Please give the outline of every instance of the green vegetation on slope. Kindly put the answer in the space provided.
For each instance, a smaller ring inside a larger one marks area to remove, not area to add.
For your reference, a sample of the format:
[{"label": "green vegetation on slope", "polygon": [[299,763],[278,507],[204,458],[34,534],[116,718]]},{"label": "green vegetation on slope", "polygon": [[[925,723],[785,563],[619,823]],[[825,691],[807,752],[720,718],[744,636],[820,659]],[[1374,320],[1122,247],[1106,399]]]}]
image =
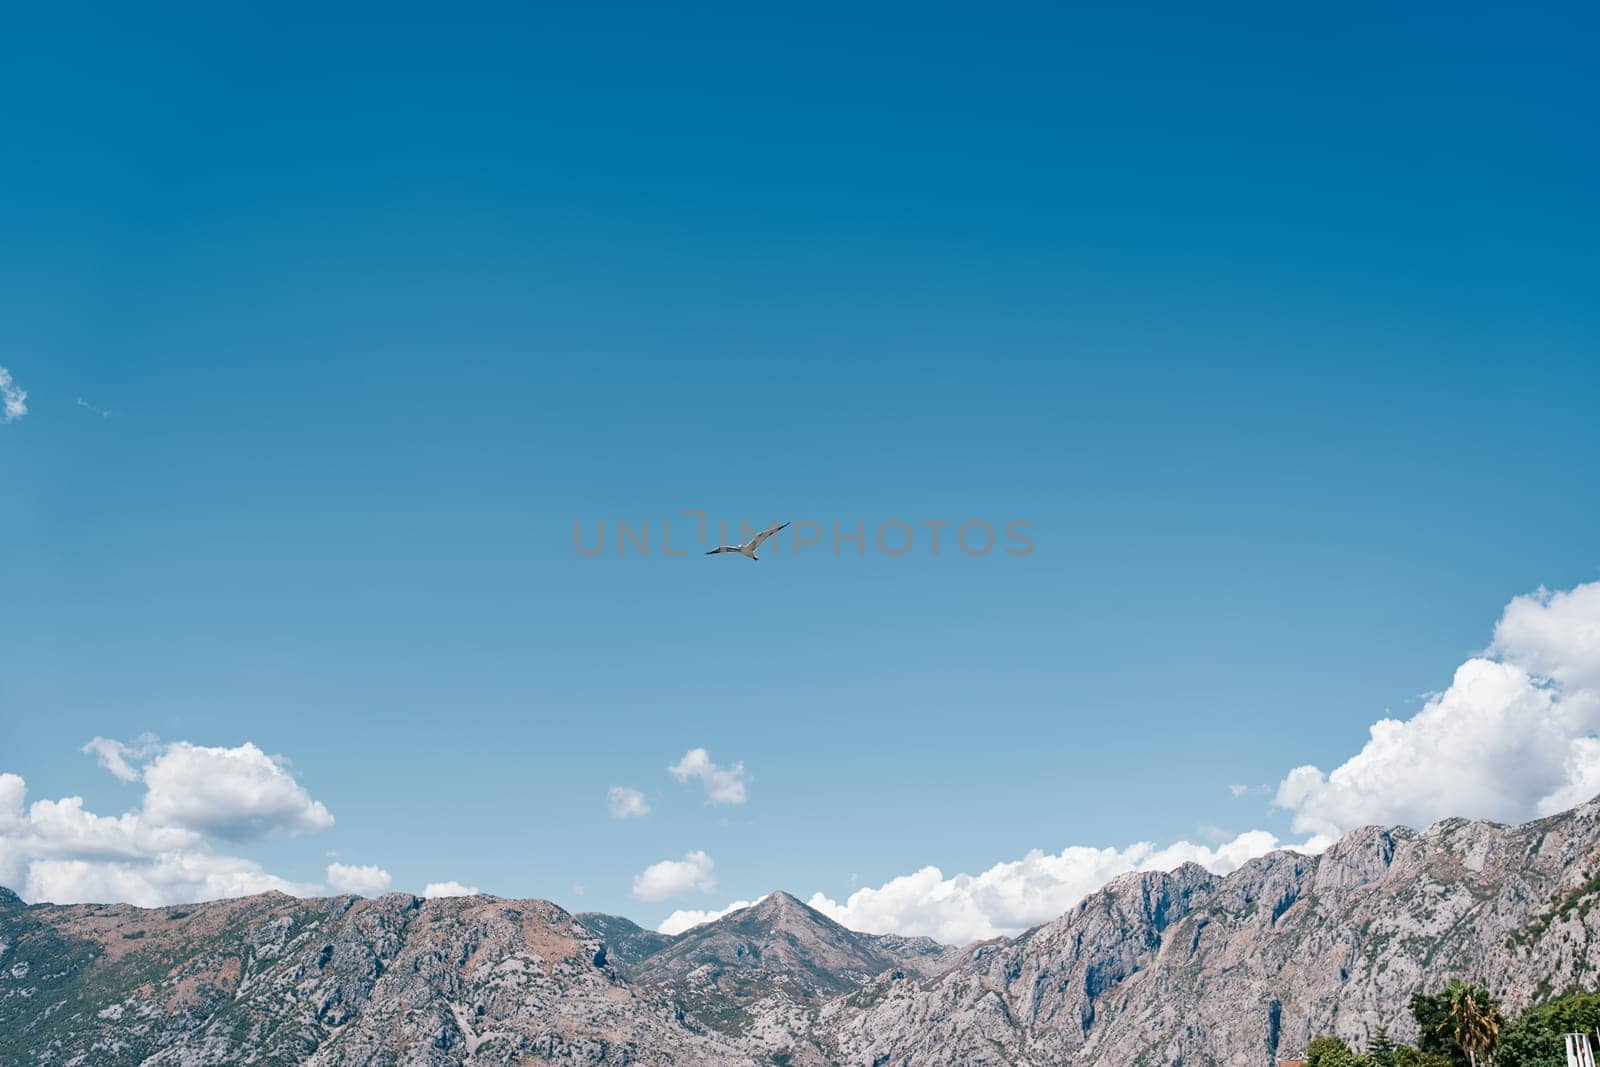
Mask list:
[{"label": "green vegetation on slope", "polygon": [[1308,1067],[1474,1067],[1492,1063],[1497,1067],[1567,1067],[1563,1034],[1586,1033],[1593,1042],[1600,1033],[1600,992],[1580,992],[1533,1004],[1509,1023],[1503,1019],[1497,1002],[1481,985],[1455,979],[1437,993],[1415,992],[1409,1005],[1419,1028],[1418,1048],[1394,1044],[1381,1028],[1359,1054],[1336,1036],[1319,1037],[1308,1046]]}]

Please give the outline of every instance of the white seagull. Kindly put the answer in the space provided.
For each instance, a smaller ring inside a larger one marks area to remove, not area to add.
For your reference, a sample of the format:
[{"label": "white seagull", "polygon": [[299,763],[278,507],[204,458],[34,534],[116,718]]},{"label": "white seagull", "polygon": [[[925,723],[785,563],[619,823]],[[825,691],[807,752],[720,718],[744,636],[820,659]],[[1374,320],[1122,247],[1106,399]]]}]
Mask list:
[{"label": "white seagull", "polygon": [[755,535],[751,540],[736,546],[723,546],[707,551],[706,555],[725,553],[738,553],[752,560],[759,561],[759,557],[755,553],[767,539],[790,524],[788,521],[781,524],[775,524]]}]

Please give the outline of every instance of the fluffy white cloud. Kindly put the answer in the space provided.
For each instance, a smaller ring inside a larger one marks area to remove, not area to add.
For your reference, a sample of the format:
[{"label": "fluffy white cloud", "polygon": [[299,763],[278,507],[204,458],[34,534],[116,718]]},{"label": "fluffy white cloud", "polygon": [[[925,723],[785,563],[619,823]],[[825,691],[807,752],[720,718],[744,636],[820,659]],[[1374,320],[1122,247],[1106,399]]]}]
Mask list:
[{"label": "fluffy white cloud", "polygon": [[[201,843],[200,835],[184,828],[155,825],[132,811],[117,817],[98,816],[86,810],[82,798],[74,796],[55,800],[42,799],[33,803],[14,825],[17,839],[27,838],[30,854],[39,858],[138,859],[154,854],[195,847]],[[10,774],[20,788],[23,783],[19,777]]]},{"label": "fluffy white cloud", "polygon": [[696,850],[688,853],[680,860],[664,860],[650,866],[633,878],[632,889],[634,897],[646,901],[657,901],[694,892],[708,892],[714,890],[717,884],[713,874],[714,861],[705,851]]},{"label": "fluffy white cloud", "polygon": [[334,862],[327,865],[326,876],[329,886],[339,892],[370,896],[380,895],[389,889],[393,879],[388,871],[376,865],[350,865]]},{"label": "fluffy white cloud", "polygon": [[681,760],[667,768],[676,781],[685,782],[697,777],[705,788],[708,803],[738,805],[746,802],[748,777],[741,761],[722,768],[711,760],[706,748],[694,748],[685,753]]},{"label": "fluffy white cloud", "polygon": [[1591,700],[1587,710],[1593,713],[1596,691],[1600,689],[1600,582],[1591,582],[1563,592],[1541,588],[1534,593],[1513,598],[1497,623],[1490,653],[1506,661],[1518,664],[1531,673],[1558,682],[1570,696],[1582,692]]},{"label": "fluffy white cloud", "polygon": [[0,366],[0,423],[7,423],[26,415],[28,411],[26,403],[28,393],[16,384],[11,374],[7,368]]},{"label": "fluffy white cloud", "polygon": [[1453,815],[1516,822],[1562,810],[1600,793],[1600,743],[1592,736],[1600,723],[1600,582],[1561,592],[1541,591],[1512,599],[1501,616],[1489,651],[1460,665],[1447,689],[1430,697],[1418,713],[1406,721],[1386,717],[1373,725],[1364,748],[1329,773],[1311,764],[1293,769],[1278,786],[1276,804],[1294,812],[1294,830],[1330,836],[1366,823],[1403,823],[1420,827]]},{"label": "fluffy white cloud", "polygon": [[611,816],[617,819],[647,815],[651,810],[642,792],[631,787],[613,786],[608,790],[608,803]]},{"label": "fluffy white cloud", "polygon": [[145,907],[153,907],[249,895],[273,890],[297,896],[314,896],[322,887],[293,882],[267,873],[254,861],[197,851],[179,851],[136,863],[113,863],[78,860],[49,860],[32,862],[24,889],[20,894],[27,900],[60,903],[123,902]]},{"label": "fluffy white cloud", "polygon": [[185,827],[207,835],[233,841],[251,840],[271,833],[294,834],[327,830],[335,821],[326,807],[313,799],[281,764],[250,742],[233,748],[195,746],[183,741],[169,745],[142,771],[147,790],[144,805],[144,816],[154,823]]},{"label": "fluffy white cloud", "polygon": [[1216,873],[1227,873],[1249,860],[1281,847],[1275,835],[1260,830],[1244,833],[1215,848],[1183,841],[1159,849],[1145,841],[1121,849],[1071,846],[1054,855],[1035,849],[1019,860],[999,863],[978,875],[958,874],[948,878],[936,867],[929,866],[876,887],[856,890],[842,904],[818,892],[808,904],[846,927],[864,932],[930,936],[949,945],[1013,934],[1054,919],[1117,875],[1133,871],[1167,870],[1193,860]]},{"label": "fluffy white cloud", "polygon": [[253,861],[210,853],[201,835],[189,828],[156,824],[137,811],[110,818],[87,811],[81,798],[42,799],[25,806],[26,786],[22,777],[0,773],[0,883],[17,891],[26,900],[62,903],[119,902],[156,906],[276,890],[303,896],[316,892],[316,886],[295,883],[269,874]]},{"label": "fluffy white cloud", "polygon": [[468,886],[453,880],[441,882],[428,883],[423,890],[423,896],[428,899],[470,896],[478,895],[481,891],[476,886]]},{"label": "fluffy white cloud", "polygon": [[279,764],[250,743],[234,748],[204,748],[181,742],[164,746],[148,735],[130,745],[98,736],[83,747],[121,781],[145,781],[143,807],[117,816],[102,816],[86,810],[82,798],[40,799],[25,807],[26,785],[17,774],[0,774],[0,882],[32,902],[120,902],[157,906],[274,890],[308,896],[324,888],[271,875],[251,860],[213,853],[211,839],[237,840],[275,831],[290,833],[328,828],[333,818]]},{"label": "fluffy white cloud", "polygon": [[707,910],[697,909],[682,909],[674,911],[658,924],[657,932],[669,935],[675,935],[696,926],[713,921],[731,913],[751,906],[767,898],[763,896],[754,900],[743,900],[735,901],[723,908]]},{"label": "fluffy white cloud", "polygon": [[145,781],[144,817],[152,824],[187,828],[201,834],[233,841],[249,840],[270,834],[295,834],[329,829],[335,821],[325,806],[313,799],[280,762],[249,742],[233,748],[196,746],[185,742],[163,744],[147,733],[131,744],[98,736],[82,747],[84,752],[95,756],[100,765],[122,781]]}]

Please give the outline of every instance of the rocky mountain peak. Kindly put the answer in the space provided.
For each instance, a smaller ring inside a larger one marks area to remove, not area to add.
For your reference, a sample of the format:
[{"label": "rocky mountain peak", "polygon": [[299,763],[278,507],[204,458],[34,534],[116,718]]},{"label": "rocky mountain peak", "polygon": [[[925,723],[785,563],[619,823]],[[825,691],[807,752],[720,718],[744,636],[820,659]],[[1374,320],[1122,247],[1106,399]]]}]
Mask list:
[{"label": "rocky mountain peak", "polygon": [[1170,871],[1134,871],[1117,876],[1099,890],[1091,894],[1060,918],[1042,928],[1040,932],[1076,927],[1095,915],[1110,921],[1130,920],[1152,927],[1158,931],[1188,912],[1197,902],[1215,889],[1221,879],[1196,863],[1187,862]]},{"label": "rocky mountain peak", "polygon": [[944,964],[946,948],[925,940],[876,936],[849,930],[787,892],[776,891],[754,904],[678,934],[669,945],[633,965],[635,980],[670,994],[683,1011],[706,1026],[727,1033],[739,1033],[756,1015],[794,1019],[794,1011],[812,1009],[828,999],[850,993],[880,974],[929,975]]},{"label": "rocky mountain peak", "polygon": [[790,914],[800,911],[820,914],[794,896],[783,890],[775,890],[754,905],[754,909],[774,914]]},{"label": "rocky mountain peak", "polygon": [[794,896],[782,890],[775,890],[747,907],[714,920],[712,924],[727,919],[734,919],[739,924],[780,927],[826,924],[835,925],[832,921]]},{"label": "rocky mountain peak", "polygon": [[1346,834],[1325,851],[1318,861],[1315,888],[1320,892],[1335,888],[1352,889],[1379,881],[1388,875],[1399,846],[1413,839],[1415,835],[1404,827],[1388,828],[1377,826],[1365,826]]}]

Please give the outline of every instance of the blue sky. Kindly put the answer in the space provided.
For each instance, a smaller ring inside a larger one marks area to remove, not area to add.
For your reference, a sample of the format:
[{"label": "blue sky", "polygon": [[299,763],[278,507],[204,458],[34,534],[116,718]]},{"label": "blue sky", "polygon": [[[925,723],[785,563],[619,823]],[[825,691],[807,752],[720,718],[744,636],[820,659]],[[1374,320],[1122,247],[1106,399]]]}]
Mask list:
[{"label": "blue sky", "polygon": [[[106,816],[140,807],[143,792],[79,751],[92,736],[262,749],[335,817],[331,830],[271,834],[226,848],[300,884],[321,880],[328,857],[384,867],[402,889],[442,880],[655,920],[780,888],[838,898],[932,864],[950,876],[1042,850],[1297,832],[1272,792],[1294,766],[1340,764],[1386,711],[1407,719],[1480,649],[1513,596],[1600,579],[1595,471],[1600,447],[1592,9],[1443,6],[1089,12],[928,8],[498,8],[292,7],[232,14],[178,5],[139,15],[95,6],[13,13],[0,43],[0,90],[13,102],[0,174],[0,362],[28,394],[28,414],[0,427],[0,762],[36,799],[74,796]],[[769,560],[578,557],[572,524],[670,519],[689,507],[732,522],[1029,521],[1030,556],[774,554]],[[642,902],[631,880],[651,864],[699,851],[714,859],[717,889]],[[744,804],[717,804],[666,769],[697,746],[749,779]],[[609,787],[640,789],[651,814],[612,819]]]}]

